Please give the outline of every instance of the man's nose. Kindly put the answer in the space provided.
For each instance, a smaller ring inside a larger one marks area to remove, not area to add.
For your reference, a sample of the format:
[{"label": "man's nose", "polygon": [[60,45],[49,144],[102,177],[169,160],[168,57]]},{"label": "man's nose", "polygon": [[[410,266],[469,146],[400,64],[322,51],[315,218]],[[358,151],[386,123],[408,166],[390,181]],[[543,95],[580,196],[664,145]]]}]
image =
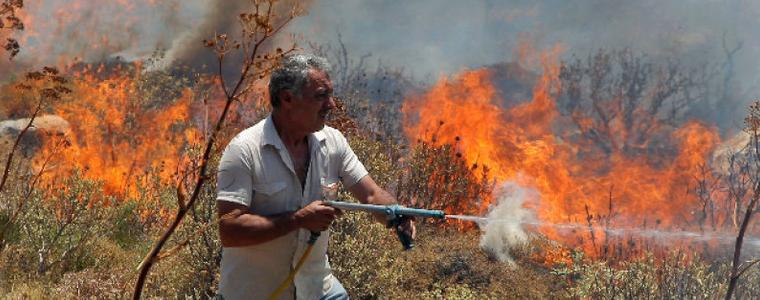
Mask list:
[{"label": "man's nose", "polygon": [[332,109],[336,108],[336,98],[333,96],[331,96],[327,99],[329,100],[325,102],[324,107],[327,109]]}]

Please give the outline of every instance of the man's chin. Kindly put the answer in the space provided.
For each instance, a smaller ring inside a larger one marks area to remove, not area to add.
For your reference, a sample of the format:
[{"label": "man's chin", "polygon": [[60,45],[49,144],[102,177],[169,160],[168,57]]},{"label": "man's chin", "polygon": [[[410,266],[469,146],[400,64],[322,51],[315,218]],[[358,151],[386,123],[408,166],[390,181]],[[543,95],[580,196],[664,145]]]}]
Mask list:
[{"label": "man's chin", "polygon": [[316,128],[312,131],[314,132],[321,131],[325,126],[325,122],[320,123],[317,127],[314,127]]}]

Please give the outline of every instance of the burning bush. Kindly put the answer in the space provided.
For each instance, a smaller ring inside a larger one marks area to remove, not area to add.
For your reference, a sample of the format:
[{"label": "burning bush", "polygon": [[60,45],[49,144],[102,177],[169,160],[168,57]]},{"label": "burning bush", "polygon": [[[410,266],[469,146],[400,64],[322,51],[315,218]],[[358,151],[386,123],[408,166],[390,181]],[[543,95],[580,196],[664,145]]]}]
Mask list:
[{"label": "burning bush", "polygon": [[[317,52],[333,53],[335,89],[343,101],[330,124],[348,134],[351,145],[377,182],[393,191],[403,204],[443,210],[450,214],[485,215],[488,211],[514,214],[513,226],[524,220],[547,237],[580,248],[592,257],[639,257],[625,262],[596,261],[580,254],[569,258],[570,249],[539,237],[517,254],[511,268],[495,262],[505,248],[488,248],[489,254],[477,248],[479,236],[472,222],[453,228],[420,224],[421,237],[416,252],[401,252],[392,234],[362,214],[351,214],[335,222],[330,251],[333,269],[354,298],[555,298],[560,296],[601,298],[662,297],[714,297],[725,290],[725,266],[714,266],[695,255],[664,256],[653,244],[672,237],[702,239],[692,252],[711,250],[740,224],[741,212],[752,208],[756,168],[753,155],[722,155],[730,161],[718,173],[712,169],[711,152],[720,142],[717,129],[707,123],[688,119],[693,103],[704,100],[705,74],[632,54],[631,50],[599,51],[585,58],[559,62],[559,47],[543,55],[543,66],[533,74],[517,63],[505,63],[444,78],[426,91],[401,71],[380,66],[375,73],[366,71],[365,60],[351,61],[342,42],[337,49],[314,47]],[[133,269],[179,208],[169,232],[178,232],[141,267],[161,260],[146,282],[147,293],[159,297],[212,298],[216,292],[221,247],[216,232],[214,181],[216,152],[230,133],[255,121],[266,113],[265,94],[254,80],[263,79],[278,57],[292,50],[269,49],[273,52],[243,59],[245,72],[237,85],[203,76],[188,78],[170,72],[118,60],[96,65],[79,64],[66,68],[62,75],[50,68],[16,81],[33,93],[24,95],[10,84],[0,88],[0,117],[16,119],[44,113],[55,114],[70,124],[65,133],[45,138],[33,158],[9,159],[5,171],[12,175],[0,196],[0,292],[26,287],[35,294],[47,289],[63,297],[122,297],[135,280]],[[508,180],[536,190],[539,196],[518,207],[496,208],[495,185]],[[269,23],[295,14],[270,15],[240,14],[248,37],[271,37],[279,28]],[[235,49],[263,49],[256,38],[244,45],[221,33],[206,43],[221,61]],[[757,268],[749,268],[736,297],[757,297]],[[230,128],[213,129],[209,122],[228,110],[232,103],[243,104],[229,111]],[[0,17],[13,16],[19,1],[4,1]],[[520,79],[501,89],[494,79],[506,73]],[[525,220],[515,211],[526,207],[534,210],[538,220]],[[185,201],[194,179],[199,186],[192,201]],[[52,106],[42,103],[40,95],[59,100]],[[496,230],[491,239],[504,240],[504,231]],[[559,263],[553,274],[547,273],[546,264]],[[8,44],[12,56],[19,45]],[[736,265],[731,276],[742,275]],[[207,152],[199,144],[209,140]],[[522,85],[533,82],[532,92]],[[72,97],[59,97],[70,90]]]}]

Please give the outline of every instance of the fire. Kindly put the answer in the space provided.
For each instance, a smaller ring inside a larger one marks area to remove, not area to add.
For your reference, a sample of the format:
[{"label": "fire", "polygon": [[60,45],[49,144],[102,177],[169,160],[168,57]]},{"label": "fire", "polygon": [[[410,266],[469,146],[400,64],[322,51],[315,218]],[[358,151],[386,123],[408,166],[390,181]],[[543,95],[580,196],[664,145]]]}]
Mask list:
[{"label": "fire", "polygon": [[[73,62],[97,62],[117,56],[130,58],[146,56],[156,49],[167,49],[171,47],[173,40],[186,26],[179,26],[188,11],[176,1],[126,0],[98,2],[96,6],[90,1],[61,1],[42,0],[38,1],[25,1],[23,9],[16,11],[24,26],[24,30],[10,33],[5,31],[0,31],[0,38],[4,38],[8,33],[20,43],[21,51],[13,63],[0,60],[0,69],[20,72],[30,67],[53,66],[62,67]],[[0,74],[0,80],[5,79],[6,74]],[[161,30],[151,29],[160,26]]]},{"label": "fire", "polygon": [[[199,24],[190,27],[188,22],[198,22],[191,17],[206,6],[200,2],[189,2],[145,0],[119,0],[95,5],[81,0],[64,2],[43,0],[29,2],[17,13],[25,27],[23,31],[14,32],[0,31],[2,39],[9,34],[20,42],[22,49],[14,61],[0,60],[0,74],[0,82],[16,80],[10,76],[43,65],[57,66],[70,81],[71,99],[54,103],[43,113],[59,116],[72,125],[65,137],[49,137],[34,157],[36,170],[44,169],[44,177],[51,185],[78,169],[86,177],[103,182],[105,194],[122,199],[138,197],[141,187],[148,185],[151,177],[156,177],[164,186],[175,186],[179,176],[185,173],[182,168],[193,168],[190,158],[196,156],[187,149],[199,146],[223,107],[222,95],[213,74],[196,74],[198,81],[167,96],[165,91],[173,87],[161,86],[154,91],[147,91],[142,87],[143,77],[161,67],[147,67],[140,60],[157,61],[164,65],[173,63],[169,53],[183,35],[192,34]],[[228,115],[227,122],[233,130],[259,117],[264,106],[261,96],[256,99],[241,96],[239,110]],[[0,89],[10,99],[3,108],[25,118],[30,112],[19,96],[14,98],[12,84],[4,84]],[[262,86],[254,86],[258,93]],[[194,46],[201,48],[199,40]]]},{"label": "fire", "polygon": [[191,126],[194,94],[188,88],[182,89],[177,99],[146,99],[144,94],[139,94],[138,84],[141,71],[139,63],[133,71],[118,69],[108,73],[103,66],[86,68],[72,77],[72,99],[53,104],[53,113],[68,121],[71,125],[70,132],[64,136],[65,147],[55,142],[46,142],[41,152],[36,153],[37,169],[47,160],[44,176],[50,183],[67,176],[76,170],[81,170],[84,176],[103,182],[105,194],[126,197],[137,197],[139,184],[148,185],[152,175],[164,184],[174,184],[181,167],[187,165],[183,154],[189,145],[196,144],[202,139],[200,131]]},{"label": "fire", "polygon": [[[532,97],[510,108],[504,108],[497,104],[504,102],[491,81],[491,71],[486,69],[466,71],[451,78],[444,78],[423,95],[407,100],[403,108],[405,115],[405,132],[410,141],[424,140],[436,143],[455,143],[468,162],[488,166],[495,181],[511,180],[539,191],[540,200],[526,204],[541,222],[549,224],[588,224],[591,237],[579,238],[548,227],[538,229],[549,238],[572,245],[581,245],[596,252],[605,237],[604,226],[633,227],[650,227],[660,229],[690,229],[697,223],[704,222],[699,195],[693,192],[695,187],[694,178],[700,169],[708,165],[711,154],[720,141],[717,129],[693,120],[671,130],[665,130],[666,125],[656,124],[647,128],[631,128],[620,122],[613,122],[609,130],[613,143],[610,153],[601,153],[579,137],[579,130],[570,126],[566,116],[562,116],[556,106],[555,96],[560,88],[558,56],[559,50],[555,49],[541,56],[543,72],[535,84]],[[631,153],[614,142],[629,138],[637,131],[645,136],[652,137],[663,134],[674,144],[671,150],[648,155]],[[494,199],[485,199],[472,211],[457,211],[463,214],[484,215]],[[593,120],[575,115],[581,126],[593,126]],[[714,219],[713,223],[724,224],[729,220]]]}]

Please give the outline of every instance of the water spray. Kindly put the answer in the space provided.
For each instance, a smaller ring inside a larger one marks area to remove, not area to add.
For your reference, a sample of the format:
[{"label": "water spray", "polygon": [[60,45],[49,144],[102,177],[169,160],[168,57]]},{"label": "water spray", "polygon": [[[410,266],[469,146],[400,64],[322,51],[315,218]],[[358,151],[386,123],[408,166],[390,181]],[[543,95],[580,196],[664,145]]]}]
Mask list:
[{"label": "water spray", "polygon": [[[500,201],[498,206],[492,208],[488,216],[458,215],[447,215],[443,210],[433,210],[401,206],[397,204],[389,205],[365,204],[337,201],[337,190],[331,187],[328,189],[323,185],[325,199],[324,204],[339,209],[349,211],[362,211],[378,215],[385,215],[389,226],[393,226],[404,249],[408,250],[414,247],[413,240],[410,234],[400,229],[399,225],[409,218],[428,218],[457,220],[477,223],[485,233],[480,246],[496,252],[498,258],[505,262],[512,262],[503,243],[512,244],[526,240],[522,227],[527,226],[535,228],[550,227],[559,230],[587,230],[589,225],[576,223],[554,223],[537,221],[527,215],[527,211],[521,208],[522,199],[525,197],[524,190],[518,190],[517,194],[509,194],[515,197],[507,197],[517,201]],[[603,229],[607,235],[618,236],[634,235],[647,238],[655,238],[668,240],[679,239],[713,240],[723,242],[729,242],[734,238],[717,233],[701,233],[685,231],[671,231],[652,229],[624,228],[616,228],[608,227]],[[298,270],[302,261],[308,254],[311,247],[318,236],[319,232],[313,232],[308,248],[291,274],[269,299],[275,299],[292,280],[293,276]],[[760,246],[760,239],[748,239],[747,244]]]},{"label": "water spray", "polygon": [[[674,230],[652,229],[629,227],[593,227],[599,230],[610,236],[636,236],[642,238],[649,238],[657,240],[671,241],[676,240],[689,240],[705,242],[712,241],[723,243],[733,243],[737,237],[731,233],[721,232],[700,232],[681,230]],[[555,223],[536,221],[521,221],[516,224],[538,228],[552,228],[558,230],[584,231],[589,229],[588,224],[574,223]],[[481,226],[488,224],[509,223],[514,223],[510,220],[495,219],[468,215],[446,215],[445,218],[474,222]],[[760,238],[745,237],[744,243],[756,247],[760,249]]]}]

